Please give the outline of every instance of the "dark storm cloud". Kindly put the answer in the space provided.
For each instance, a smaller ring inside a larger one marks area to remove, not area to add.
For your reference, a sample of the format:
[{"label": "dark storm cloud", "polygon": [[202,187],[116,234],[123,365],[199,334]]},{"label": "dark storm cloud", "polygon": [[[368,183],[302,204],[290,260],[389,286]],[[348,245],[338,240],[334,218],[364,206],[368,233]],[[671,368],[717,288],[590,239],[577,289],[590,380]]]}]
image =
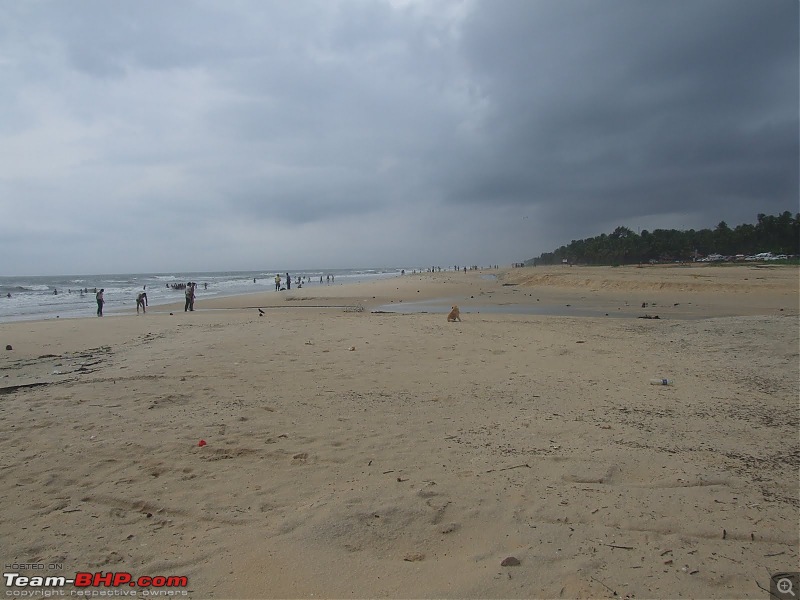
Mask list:
[{"label": "dark storm cloud", "polygon": [[711,1],[699,2],[530,2],[481,3],[464,25],[463,52],[490,106],[483,125],[483,143],[492,150],[462,157],[477,168],[458,169],[471,174],[449,193],[452,201],[505,202],[547,205],[554,216],[576,215],[586,210],[609,219],[662,213],[705,211],[712,218],[728,198],[751,200],[753,211],[786,209],[797,197],[798,65],[797,4],[788,2]]}]

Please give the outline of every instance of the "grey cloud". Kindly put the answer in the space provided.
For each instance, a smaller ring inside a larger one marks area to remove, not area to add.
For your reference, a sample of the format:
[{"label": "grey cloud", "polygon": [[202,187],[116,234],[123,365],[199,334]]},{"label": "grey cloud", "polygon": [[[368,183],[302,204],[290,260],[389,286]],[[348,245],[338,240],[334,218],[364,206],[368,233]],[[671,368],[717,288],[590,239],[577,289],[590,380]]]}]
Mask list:
[{"label": "grey cloud", "polygon": [[[595,2],[529,2],[483,3],[466,25],[463,43],[473,71],[492,107],[485,126],[486,143],[498,150],[476,171],[476,177],[455,190],[453,200],[545,203],[560,195],[562,215],[591,202],[602,202],[608,211],[622,216],[682,210],[735,191],[774,190],[776,186],[787,192],[796,191],[796,168],[787,167],[797,154],[797,97],[797,12],[784,3],[719,2],[687,3]],[[658,189],[671,181],[669,201]],[[776,198],[776,206],[785,205],[786,196]]]},{"label": "grey cloud", "polygon": [[[419,3],[403,9],[375,0],[109,2],[80,0],[69,2],[6,3],[0,25],[0,76],[10,84],[0,90],[0,148],[10,148],[0,170],[0,208],[9,213],[7,197],[42,203],[43,214],[57,214],[67,228],[89,239],[99,226],[121,242],[134,230],[165,253],[169,231],[218,227],[226,231],[229,253],[205,251],[221,264],[226,254],[233,261],[259,247],[278,253],[254,231],[294,228],[315,233],[296,248],[281,249],[296,258],[372,256],[386,265],[410,257],[436,257],[462,246],[457,262],[513,262],[627,221],[712,226],[722,218],[732,224],[796,207],[798,192],[798,6],[791,0],[721,0],[654,2],[635,0],[521,0]],[[367,236],[362,223],[385,229],[393,234]],[[132,263],[129,254],[108,253],[108,259]],[[130,271],[154,270],[154,266],[132,265]],[[379,240],[386,249],[361,247]],[[54,255],[70,260],[66,248]],[[74,218],[62,205],[77,207]],[[336,220],[335,233],[324,225]]]}]

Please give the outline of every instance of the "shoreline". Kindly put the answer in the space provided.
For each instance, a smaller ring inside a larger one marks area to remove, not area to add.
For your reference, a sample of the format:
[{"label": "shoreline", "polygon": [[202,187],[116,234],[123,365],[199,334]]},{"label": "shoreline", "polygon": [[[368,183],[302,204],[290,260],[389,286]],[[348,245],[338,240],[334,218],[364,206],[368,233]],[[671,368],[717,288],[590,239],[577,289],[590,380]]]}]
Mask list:
[{"label": "shoreline", "polygon": [[[744,265],[725,266],[699,265],[668,265],[613,267],[533,267],[469,271],[465,274],[449,271],[409,274],[390,279],[403,285],[384,285],[383,281],[349,284],[334,291],[323,288],[306,288],[283,293],[282,302],[275,302],[270,292],[215,298],[203,302],[201,306],[210,308],[247,309],[289,307],[334,306],[337,300],[342,302],[341,306],[359,306],[368,311],[381,310],[389,313],[388,307],[398,308],[395,312],[421,312],[400,310],[401,305],[412,306],[416,303],[436,303],[437,312],[449,311],[449,303],[456,303],[469,313],[472,307],[496,305],[513,314],[540,314],[535,311],[545,305],[545,313],[557,316],[577,316],[576,311],[593,311],[597,317],[623,312],[631,318],[658,314],[660,318],[701,318],[711,316],[737,316],[783,313],[789,315],[800,314],[797,298],[800,269],[796,266],[760,266]],[[767,284],[761,283],[768,272],[775,279]],[[172,303],[172,311],[182,305]],[[570,310],[555,312],[556,307]]]},{"label": "shoreline", "polygon": [[[203,301],[192,314],[152,311],[134,318],[48,320],[0,324],[0,346],[13,345],[0,359],[0,494],[6,517],[0,525],[7,563],[62,564],[66,576],[78,571],[126,571],[136,575],[187,575],[191,598],[475,598],[606,597],[611,587],[619,597],[762,598],[771,573],[793,570],[800,555],[796,526],[800,503],[794,474],[800,466],[798,387],[798,271],[717,271],[559,270],[538,267],[480,273],[423,273],[390,280],[291,292],[262,317],[257,309],[276,292]],[[536,305],[546,302],[612,307],[655,302],[662,319],[572,317],[470,312],[474,306]],[[382,304],[399,305],[452,297],[462,308],[462,322],[448,323],[442,313],[371,313]],[[694,311],[703,319],[676,319],[679,310]],[[652,378],[669,378],[673,385],[651,386]],[[519,566],[501,565],[510,556]]]},{"label": "shoreline", "polygon": [[[108,275],[86,276],[81,279],[70,276],[1,278],[12,296],[0,299],[0,322],[11,322],[65,318],[77,318],[93,316],[96,310],[94,295],[97,289],[104,288],[106,299],[105,312],[107,316],[127,312],[129,308],[135,307],[135,297],[143,290],[147,292],[150,305],[154,307],[184,302],[184,290],[173,288],[169,285],[198,279],[197,297],[202,300],[218,297],[234,296],[258,291],[265,293],[273,290],[273,277],[265,278],[263,272],[245,272],[239,271],[186,274],[178,280],[175,275],[151,274]],[[400,269],[377,268],[373,269],[339,269],[331,272],[332,276],[339,280],[320,285],[339,285],[360,281],[395,277],[400,274]],[[91,282],[90,292],[84,294],[80,289],[71,290],[79,283],[83,286],[86,282]],[[317,285],[312,279],[306,285],[313,288]],[[54,289],[60,289],[61,293],[55,294]]]},{"label": "shoreline", "polygon": [[[465,273],[450,271],[408,273],[352,283],[312,284],[286,291],[240,292],[197,298],[197,312],[209,308],[241,309],[276,308],[285,302],[298,306],[334,306],[337,298],[346,303],[340,306],[361,306],[367,310],[395,311],[389,305],[416,302],[437,303],[437,313],[449,308],[448,302],[456,303],[468,310],[481,304],[458,289],[460,284],[478,285],[479,299],[504,306],[504,311],[513,314],[537,314],[563,316],[616,316],[621,312],[632,318],[660,312],[659,318],[699,318],[704,315],[730,316],[752,314],[769,314],[782,308],[789,314],[797,314],[796,290],[799,267],[792,265],[763,265],[753,264],[717,265],[706,263],[675,265],[629,265],[618,267],[586,266],[564,266],[480,269]],[[183,297],[148,306],[148,313],[183,312]],[[135,312],[135,300],[130,301],[131,306],[115,306],[106,317],[128,316]],[[21,318],[0,323],[5,324],[57,320],[59,316],[41,318]],[[454,292],[436,297],[430,289],[432,285],[447,286],[440,289]],[[779,275],[777,282],[758,286],[766,274]],[[95,315],[66,315],[64,319],[91,319]],[[403,286],[386,286],[382,283],[403,280]],[[412,280],[420,284],[420,290],[410,290]],[[759,304],[758,295],[771,297]]]}]

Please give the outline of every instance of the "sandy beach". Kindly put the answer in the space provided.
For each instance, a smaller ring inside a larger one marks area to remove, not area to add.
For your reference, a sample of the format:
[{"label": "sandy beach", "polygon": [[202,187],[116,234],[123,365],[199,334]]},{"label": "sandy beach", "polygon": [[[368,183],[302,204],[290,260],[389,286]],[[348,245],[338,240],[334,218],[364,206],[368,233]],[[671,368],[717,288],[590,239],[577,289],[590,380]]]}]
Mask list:
[{"label": "sandy beach", "polygon": [[[95,571],[188,577],[187,598],[765,598],[772,573],[798,570],[799,374],[798,267],[764,265],[644,267],[549,267],[413,274],[386,280],[208,300],[190,314],[177,305],[111,317],[0,324],[0,500],[0,559],[8,566],[41,563],[49,576]],[[462,322],[445,321],[451,303],[462,307]],[[652,378],[669,378],[673,385],[651,386]]]}]

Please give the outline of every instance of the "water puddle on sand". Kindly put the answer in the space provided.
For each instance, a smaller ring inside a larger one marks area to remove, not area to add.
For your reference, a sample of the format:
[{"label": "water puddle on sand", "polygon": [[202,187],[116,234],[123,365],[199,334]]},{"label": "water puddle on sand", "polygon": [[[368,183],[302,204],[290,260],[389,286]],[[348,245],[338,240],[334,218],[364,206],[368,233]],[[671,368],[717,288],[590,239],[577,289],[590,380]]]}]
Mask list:
[{"label": "water puddle on sand", "polygon": [[[655,318],[658,314],[658,307],[652,307],[648,312],[644,309],[636,309],[630,306],[615,310],[599,309],[561,305],[501,304],[503,305],[485,305],[459,306],[462,314],[477,314],[481,313],[553,316],[626,318]],[[449,313],[454,302],[443,299],[426,301],[395,303],[382,305],[372,310],[373,313],[421,314],[424,313]],[[698,316],[682,315],[660,316],[659,319],[667,318],[685,320],[703,318]]]}]

